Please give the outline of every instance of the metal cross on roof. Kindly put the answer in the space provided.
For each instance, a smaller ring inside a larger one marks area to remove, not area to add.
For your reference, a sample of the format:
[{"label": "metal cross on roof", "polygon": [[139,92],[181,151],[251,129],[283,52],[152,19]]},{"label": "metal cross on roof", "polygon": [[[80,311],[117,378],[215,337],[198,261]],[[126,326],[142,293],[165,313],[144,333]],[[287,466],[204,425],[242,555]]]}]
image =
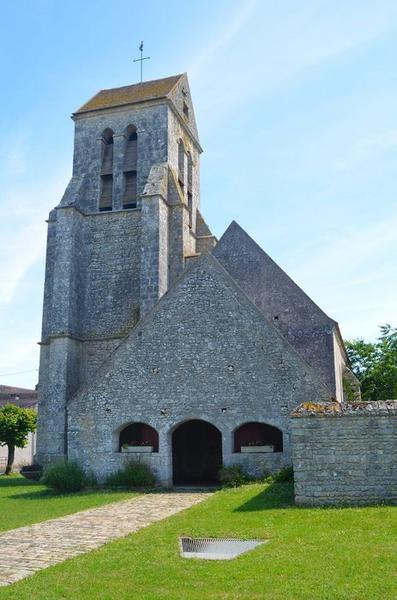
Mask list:
[{"label": "metal cross on roof", "polygon": [[140,75],[141,79],[140,81],[142,84],[143,80],[143,61],[146,60],[150,59],[150,57],[143,57],[143,52],[144,44],[142,40],[139,48],[141,55],[139,59],[134,59],[133,62],[140,62]]}]

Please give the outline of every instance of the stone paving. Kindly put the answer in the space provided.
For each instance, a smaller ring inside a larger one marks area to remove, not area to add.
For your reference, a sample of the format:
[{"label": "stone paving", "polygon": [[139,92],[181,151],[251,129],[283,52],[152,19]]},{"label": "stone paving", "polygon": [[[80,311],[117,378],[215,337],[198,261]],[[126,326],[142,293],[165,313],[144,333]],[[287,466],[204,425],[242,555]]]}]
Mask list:
[{"label": "stone paving", "polygon": [[40,523],[11,530],[0,534],[0,586],[8,585],[33,574],[34,572],[97,548],[108,542],[131,533],[192,506],[208,497],[208,492],[171,492],[145,494],[132,499],[109,504],[105,506],[76,513]]}]

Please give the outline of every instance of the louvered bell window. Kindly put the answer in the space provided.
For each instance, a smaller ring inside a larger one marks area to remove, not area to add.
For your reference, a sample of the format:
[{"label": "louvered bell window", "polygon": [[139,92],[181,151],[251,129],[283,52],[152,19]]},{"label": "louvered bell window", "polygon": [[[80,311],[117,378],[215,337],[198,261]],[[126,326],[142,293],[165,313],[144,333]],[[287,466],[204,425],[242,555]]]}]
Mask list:
[{"label": "louvered bell window", "polygon": [[193,203],[193,197],[191,192],[189,190],[188,193],[188,200],[189,218],[189,226],[191,229],[192,225],[192,221]]},{"label": "louvered bell window", "polygon": [[137,134],[138,133],[134,132],[129,135],[126,144],[124,164],[124,171],[136,171],[137,165]]},{"label": "louvered bell window", "polygon": [[113,179],[113,175],[103,175],[101,178],[101,182],[102,184],[99,208],[100,211],[112,211],[112,201]]},{"label": "louvered bell window", "polygon": [[130,208],[136,208],[137,204],[137,178],[136,171],[124,172],[125,184],[123,202],[123,208],[127,209]]},{"label": "louvered bell window", "polygon": [[185,156],[184,145],[182,141],[182,140],[179,141],[178,152],[178,179],[182,189],[183,191],[184,182],[184,178]]},{"label": "louvered bell window", "polygon": [[187,154],[187,160],[188,180],[188,190],[191,194],[192,193],[192,189],[193,171],[193,165],[191,155],[189,151]]},{"label": "louvered bell window", "polygon": [[105,143],[103,151],[102,165],[101,172],[103,174],[111,174],[113,170],[113,137],[111,140]]}]

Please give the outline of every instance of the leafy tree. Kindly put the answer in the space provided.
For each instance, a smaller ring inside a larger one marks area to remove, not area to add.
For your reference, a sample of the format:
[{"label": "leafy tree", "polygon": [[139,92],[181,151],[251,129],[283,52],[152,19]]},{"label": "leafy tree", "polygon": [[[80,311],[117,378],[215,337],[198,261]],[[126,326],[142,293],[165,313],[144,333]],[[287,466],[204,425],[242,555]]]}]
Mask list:
[{"label": "leafy tree", "polygon": [[11,474],[12,467],[14,460],[16,447],[22,448],[27,445],[28,437],[28,433],[36,431],[37,416],[35,410],[20,407],[10,404],[8,404],[0,408],[0,446],[8,446],[8,457],[5,475]]},{"label": "leafy tree", "polygon": [[367,401],[376,400],[397,399],[397,329],[388,324],[380,326],[381,334],[375,342],[366,342],[362,339],[358,339],[346,342],[347,352],[351,362],[353,372],[361,382],[362,398]]}]

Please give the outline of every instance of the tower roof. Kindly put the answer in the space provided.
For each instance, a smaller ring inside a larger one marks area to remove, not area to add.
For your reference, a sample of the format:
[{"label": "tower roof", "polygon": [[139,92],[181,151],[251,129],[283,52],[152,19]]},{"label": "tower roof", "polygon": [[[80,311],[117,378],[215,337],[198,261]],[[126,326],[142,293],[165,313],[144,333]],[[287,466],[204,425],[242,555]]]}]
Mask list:
[{"label": "tower roof", "polygon": [[184,75],[180,74],[174,76],[116,88],[101,90],[75,112],[77,114],[121,106],[138,103],[150,100],[158,99],[167,97],[177,83]]}]

